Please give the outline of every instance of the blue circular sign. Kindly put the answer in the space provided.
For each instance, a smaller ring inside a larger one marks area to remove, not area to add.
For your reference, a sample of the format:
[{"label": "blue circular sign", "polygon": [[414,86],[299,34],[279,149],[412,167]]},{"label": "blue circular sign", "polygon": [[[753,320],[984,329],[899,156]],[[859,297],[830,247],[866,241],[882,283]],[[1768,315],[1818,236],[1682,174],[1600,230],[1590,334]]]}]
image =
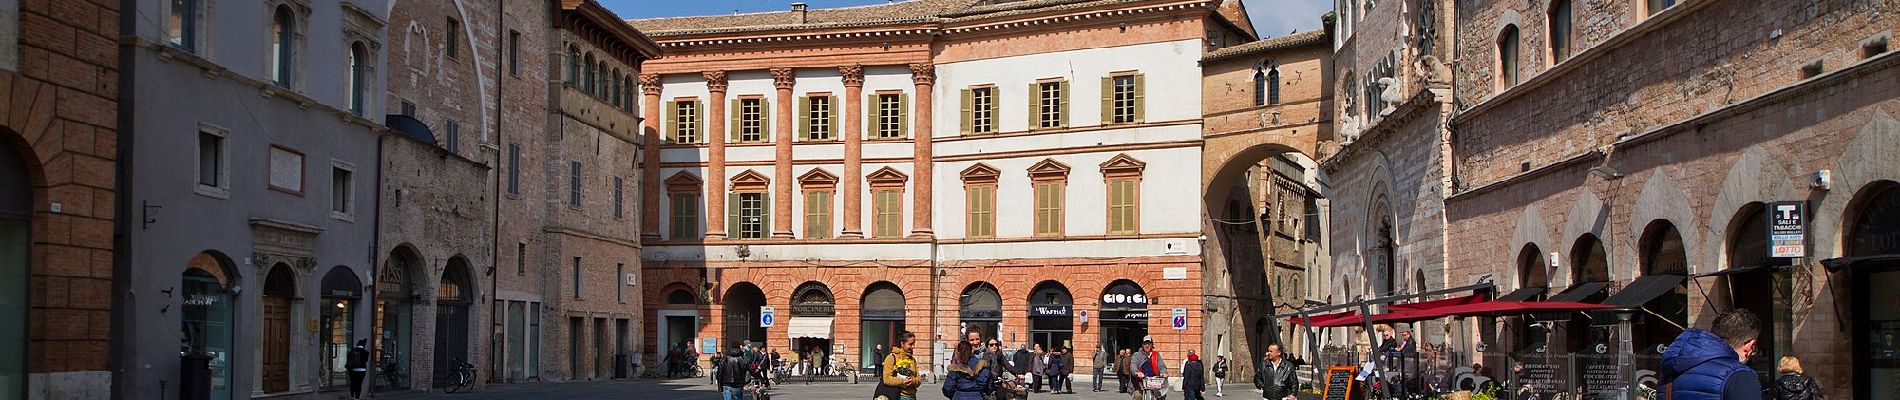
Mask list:
[{"label": "blue circular sign", "polygon": [[1185,316],[1174,316],[1172,321],[1174,327],[1179,328],[1185,327],[1187,325],[1187,321]]},{"label": "blue circular sign", "polygon": [[762,314],[761,319],[761,323],[766,326],[770,326],[774,324],[774,314],[767,313],[769,314]]}]

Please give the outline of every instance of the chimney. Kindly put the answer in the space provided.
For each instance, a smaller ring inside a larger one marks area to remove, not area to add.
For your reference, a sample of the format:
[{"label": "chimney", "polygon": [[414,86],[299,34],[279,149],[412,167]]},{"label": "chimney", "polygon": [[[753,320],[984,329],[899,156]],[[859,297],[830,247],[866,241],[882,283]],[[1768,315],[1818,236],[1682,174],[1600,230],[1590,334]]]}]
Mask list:
[{"label": "chimney", "polygon": [[791,10],[794,14],[798,24],[804,24],[808,22],[807,17],[807,4],[802,2],[791,3]]}]

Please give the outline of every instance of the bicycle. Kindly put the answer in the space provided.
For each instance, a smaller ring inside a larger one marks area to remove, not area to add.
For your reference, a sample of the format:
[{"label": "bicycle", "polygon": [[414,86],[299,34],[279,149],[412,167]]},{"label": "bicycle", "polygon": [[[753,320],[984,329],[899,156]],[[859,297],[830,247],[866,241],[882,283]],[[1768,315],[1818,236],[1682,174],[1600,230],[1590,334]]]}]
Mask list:
[{"label": "bicycle", "polygon": [[393,357],[385,355],[379,363],[378,379],[384,383],[385,387],[394,388],[405,388],[406,377],[398,366]]},{"label": "bicycle", "polygon": [[444,389],[446,393],[452,394],[469,388],[472,384],[475,378],[475,369],[473,365],[464,361],[459,358],[454,358],[452,362],[454,365],[451,372],[450,380]]}]

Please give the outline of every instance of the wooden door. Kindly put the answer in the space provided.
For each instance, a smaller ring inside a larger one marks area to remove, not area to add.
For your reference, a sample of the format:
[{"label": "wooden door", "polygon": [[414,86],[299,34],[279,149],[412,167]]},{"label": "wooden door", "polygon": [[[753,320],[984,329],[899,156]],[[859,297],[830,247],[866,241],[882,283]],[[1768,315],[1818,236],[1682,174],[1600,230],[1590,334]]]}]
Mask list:
[{"label": "wooden door", "polygon": [[262,373],[262,388],[265,393],[273,393],[289,391],[289,358],[290,342],[291,298],[276,296],[263,296],[263,302]]}]

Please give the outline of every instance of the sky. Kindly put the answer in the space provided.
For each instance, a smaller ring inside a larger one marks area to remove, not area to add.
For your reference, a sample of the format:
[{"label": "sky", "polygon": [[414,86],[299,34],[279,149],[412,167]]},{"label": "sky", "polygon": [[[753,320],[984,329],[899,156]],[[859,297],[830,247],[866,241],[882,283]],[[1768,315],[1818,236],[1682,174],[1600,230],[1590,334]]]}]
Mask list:
[{"label": "sky", "polygon": [[[756,12],[789,10],[789,4],[796,1],[808,3],[812,8],[831,8],[884,3],[888,0],[596,0],[601,4],[623,17],[631,19],[681,16],[728,14],[735,12]],[[1303,31],[1318,29],[1320,25],[1320,15],[1331,10],[1332,0],[1246,0],[1245,4],[1257,31],[1268,37],[1284,36],[1296,30]]]}]

